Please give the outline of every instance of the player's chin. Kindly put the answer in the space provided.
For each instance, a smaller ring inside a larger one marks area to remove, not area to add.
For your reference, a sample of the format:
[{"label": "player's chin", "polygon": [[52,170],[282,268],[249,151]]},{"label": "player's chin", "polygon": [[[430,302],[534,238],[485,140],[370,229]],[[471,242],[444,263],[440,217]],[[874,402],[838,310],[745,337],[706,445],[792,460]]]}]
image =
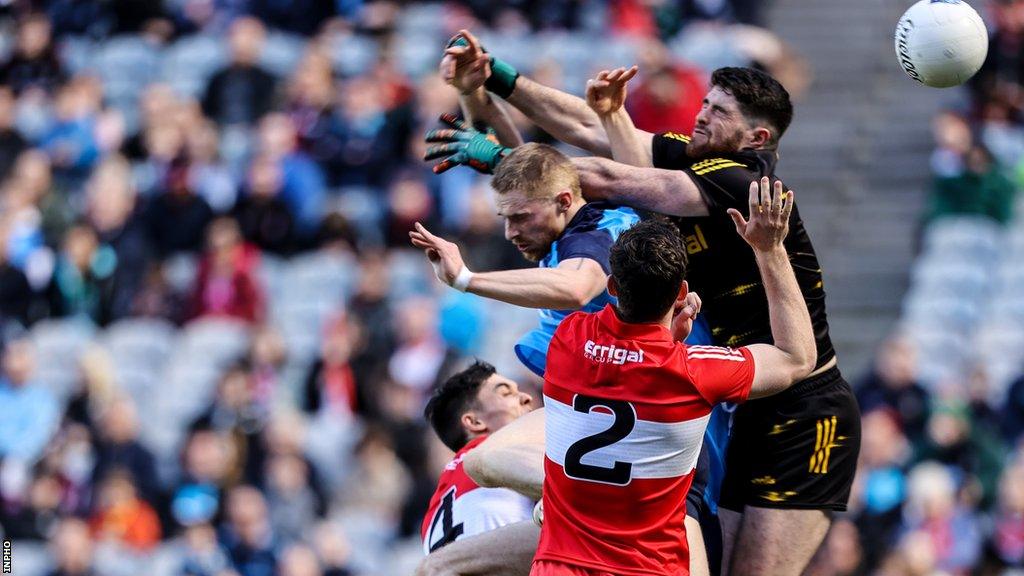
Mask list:
[{"label": "player's chin", "polygon": [[522,254],[524,258],[531,262],[540,262],[545,255],[529,249],[520,249],[520,253]]}]

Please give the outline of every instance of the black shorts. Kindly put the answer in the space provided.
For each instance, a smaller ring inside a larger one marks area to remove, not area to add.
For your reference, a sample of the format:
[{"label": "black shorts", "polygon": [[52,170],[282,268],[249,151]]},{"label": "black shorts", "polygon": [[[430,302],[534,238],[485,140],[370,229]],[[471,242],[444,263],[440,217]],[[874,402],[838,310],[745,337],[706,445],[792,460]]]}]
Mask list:
[{"label": "black shorts", "polygon": [[746,505],[767,508],[845,511],[855,473],[861,438],[861,424],[858,404],[849,386],[835,367],[801,382],[780,394],[747,402],[737,409],[726,459],[726,471],[719,506],[741,512]]}]

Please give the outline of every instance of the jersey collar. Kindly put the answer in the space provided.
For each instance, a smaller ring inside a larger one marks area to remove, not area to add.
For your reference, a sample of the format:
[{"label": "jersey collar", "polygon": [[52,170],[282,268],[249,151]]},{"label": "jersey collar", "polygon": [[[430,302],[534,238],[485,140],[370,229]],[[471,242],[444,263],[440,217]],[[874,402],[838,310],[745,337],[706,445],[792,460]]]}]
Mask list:
[{"label": "jersey collar", "polygon": [[654,341],[672,341],[672,333],[665,327],[656,323],[631,323],[623,322],[612,305],[608,304],[598,314],[599,322],[613,334],[624,339]]}]

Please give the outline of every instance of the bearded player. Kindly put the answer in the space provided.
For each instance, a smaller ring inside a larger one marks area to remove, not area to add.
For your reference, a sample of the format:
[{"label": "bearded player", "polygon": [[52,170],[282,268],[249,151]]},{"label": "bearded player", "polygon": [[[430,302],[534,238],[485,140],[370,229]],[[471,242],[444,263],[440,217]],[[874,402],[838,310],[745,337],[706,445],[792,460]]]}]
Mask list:
[{"label": "bearded player", "polygon": [[[705,314],[715,343],[731,346],[773,342],[764,287],[749,249],[735,237],[727,210],[745,208],[747,183],[765,176],[773,178],[779,143],[792,118],[792,107],[785,89],[767,74],[746,68],[726,68],[715,71],[692,135],[648,133],[634,128],[622,108],[626,82],[636,70],[619,70],[601,75],[592,82],[587,101],[537,84],[487,53],[466,33],[448,49],[446,78],[464,92],[486,90],[505,99],[554,137],[601,156],[613,156],[634,166],[597,158],[574,159],[586,197],[674,215],[690,259],[689,282],[705,298]],[[785,246],[795,269],[802,296],[812,318],[817,351],[816,367],[810,376],[779,397],[748,403],[737,410],[720,502],[725,548],[722,571],[743,574],[800,574],[826,534],[833,512],[845,510],[853,479],[860,440],[859,412],[850,388],[840,374],[828,332],[821,269],[797,209],[793,210]],[[459,134],[460,142],[473,141],[475,135]],[[478,146],[473,152],[484,157],[492,153]]]}]

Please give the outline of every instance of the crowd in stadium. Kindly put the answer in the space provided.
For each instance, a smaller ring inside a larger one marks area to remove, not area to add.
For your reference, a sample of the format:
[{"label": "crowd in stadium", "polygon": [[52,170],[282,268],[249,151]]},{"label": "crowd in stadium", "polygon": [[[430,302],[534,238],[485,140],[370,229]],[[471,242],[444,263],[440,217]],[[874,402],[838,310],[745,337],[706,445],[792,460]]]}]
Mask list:
[{"label": "crowd in stadium", "polygon": [[[18,573],[62,576],[141,574],[334,576],[408,573],[420,557],[419,527],[439,471],[451,456],[423,422],[422,407],[436,381],[475,355],[489,359],[535,392],[539,384],[511,356],[512,328],[533,322],[532,314],[442,290],[406,235],[416,221],[459,241],[475,271],[528,266],[504,237],[484,178],[462,168],[435,177],[423,161],[423,135],[443,112],[458,111],[457,94],[434,73],[445,41],[459,28],[471,28],[536,80],[579,94],[592,70],[637,62],[642,67],[628,106],[640,129],[689,132],[712,68],[754,64],[770,71],[797,97],[810,81],[804,65],[785,44],[760,27],[766,3],[755,0],[464,2],[170,0],[165,2],[52,0],[3,3],[0,14],[0,311],[4,347],[0,385],[0,533],[13,541]],[[835,522],[813,574],[968,574],[974,566],[1024,566],[1024,460],[1014,451],[1024,427],[1024,377],[992,394],[980,368],[938,382],[920,377],[914,338],[896,336],[866,377],[851,373],[864,416],[864,439],[851,510]],[[997,26],[988,61],[973,90],[971,107],[936,118],[935,185],[926,221],[979,214],[1012,229],[1013,192],[1024,184],[1024,1],[1000,0],[989,5]],[[551,141],[515,114],[527,141]]]}]

